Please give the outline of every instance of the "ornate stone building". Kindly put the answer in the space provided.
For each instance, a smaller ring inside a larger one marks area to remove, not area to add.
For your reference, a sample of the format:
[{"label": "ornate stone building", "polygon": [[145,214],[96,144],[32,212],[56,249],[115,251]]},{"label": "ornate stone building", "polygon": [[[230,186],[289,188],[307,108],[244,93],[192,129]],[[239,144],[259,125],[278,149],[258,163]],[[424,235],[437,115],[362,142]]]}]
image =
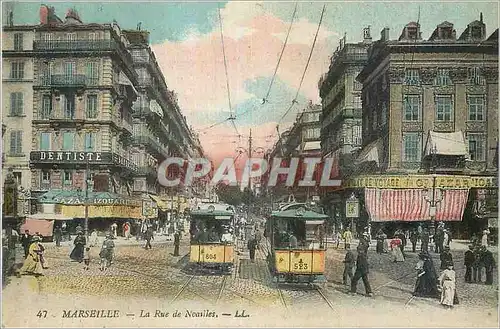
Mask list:
[{"label": "ornate stone building", "polygon": [[498,29],[488,38],[481,14],[480,19],[469,24],[458,39],[452,23],[444,22],[438,25],[428,40],[422,40],[419,23],[411,22],[405,26],[398,40],[390,40],[388,28],[382,31],[381,39],[373,44],[369,51],[368,63],[357,78],[363,85],[362,97],[363,107],[363,148],[357,159],[357,170],[351,173],[353,179],[345,185],[358,188],[356,192],[360,197],[364,212],[364,226],[368,218],[373,222],[444,221],[459,222],[464,218],[465,225],[453,225],[459,235],[480,229],[477,221],[469,221],[472,217],[482,215],[470,211],[478,201],[477,195],[492,194],[496,187],[498,147]]}]

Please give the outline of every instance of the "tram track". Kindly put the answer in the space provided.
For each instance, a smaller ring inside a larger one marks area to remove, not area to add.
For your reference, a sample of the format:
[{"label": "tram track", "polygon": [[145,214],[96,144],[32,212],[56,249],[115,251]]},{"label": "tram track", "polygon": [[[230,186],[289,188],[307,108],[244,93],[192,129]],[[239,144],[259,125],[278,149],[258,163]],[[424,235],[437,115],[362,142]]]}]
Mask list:
[{"label": "tram track", "polygon": [[322,289],[321,287],[315,286],[315,289],[322,298],[328,305],[331,310],[335,310],[335,309],[331,301],[327,298]]}]

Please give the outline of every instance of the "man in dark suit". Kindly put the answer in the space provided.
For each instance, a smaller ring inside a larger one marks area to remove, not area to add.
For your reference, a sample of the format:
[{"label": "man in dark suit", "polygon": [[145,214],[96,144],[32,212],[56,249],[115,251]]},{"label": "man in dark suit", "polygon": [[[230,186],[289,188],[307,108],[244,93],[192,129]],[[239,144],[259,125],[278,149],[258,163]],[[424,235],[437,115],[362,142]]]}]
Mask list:
[{"label": "man in dark suit", "polygon": [[25,232],[21,237],[20,241],[23,247],[24,251],[25,258],[28,256],[29,250],[30,245],[32,241],[32,237],[29,233],[29,230],[25,230]]},{"label": "man in dark suit", "polygon": [[370,284],[368,280],[369,267],[367,257],[366,250],[362,247],[357,247],[358,254],[356,264],[356,269],[353,278],[351,282],[351,293],[355,294],[357,290],[357,284],[360,278],[361,280],[362,278],[366,293],[366,295],[369,297],[373,296]]}]

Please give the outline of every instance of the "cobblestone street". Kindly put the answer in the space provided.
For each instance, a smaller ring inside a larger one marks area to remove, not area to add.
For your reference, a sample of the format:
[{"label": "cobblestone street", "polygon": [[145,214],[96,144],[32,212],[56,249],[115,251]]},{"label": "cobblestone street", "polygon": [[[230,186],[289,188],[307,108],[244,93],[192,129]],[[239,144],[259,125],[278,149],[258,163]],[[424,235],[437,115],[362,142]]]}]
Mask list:
[{"label": "cobblestone street", "polygon": [[[348,310],[353,307],[370,310],[376,313],[385,314],[395,307],[406,312],[418,314],[422,312],[444,312],[436,299],[411,298],[416,275],[414,268],[417,261],[417,253],[407,252],[406,262],[393,264],[391,254],[376,254],[372,245],[369,251],[370,273],[369,277],[375,297],[369,298],[363,296],[364,290],[361,282],[358,287],[358,295],[347,295],[347,287],[342,286],[343,260],[345,253],[342,244],[339,250],[330,245],[327,254],[327,283],[323,285],[302,287],[277,285],[271,279],[264,256],[265,247],[258,251],[256,261],[252,263],[248,258],[248,252],[244,251],[237,256],[235,269],[231,275],[192,275],[183,271],[188,261],[188,245],[186,239],[181,244],[179,257],[173,257],[173,242],[156,241],[151,250],[144,249],[142,241],[118,241],[113,264],[108,270],[100,272],[98,262],[98,248],[92,248],[90,270],[84,270],[83,264],[69,260],[71,246],[68,242],[59,248],[50,243],[46,244],[46,256],[49,267],[39,279],[29,277],[15,278],[5,291],[19,287],[19,281],[28,283],[31,290],[42,296],[73,296],[77,298],[97,297],[102,299],[129,298],[158,299],[173,305],[180,305],[195,301],[209,305],[230,305],[234,307],[253,308],[315,314],[319,309],[324,315],[331,311],[350,317]],[[463,246],[455,242],[453,253],[457,271],[460,304],[451,312],[454,320],[459,312],[484,314],[479,323],[487,324],[496,321],[497,293],[498,282],[496,277],[493,286],[464,283]],[[433,254],[435,266],[439,267],[439,255]]]}]

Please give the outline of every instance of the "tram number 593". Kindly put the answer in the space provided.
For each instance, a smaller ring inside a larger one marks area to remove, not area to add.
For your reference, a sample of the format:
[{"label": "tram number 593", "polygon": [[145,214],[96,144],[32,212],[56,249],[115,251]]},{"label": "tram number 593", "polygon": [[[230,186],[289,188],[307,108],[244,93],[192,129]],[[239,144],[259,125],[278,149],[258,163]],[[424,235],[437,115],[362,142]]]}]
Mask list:
[{"label": "tram number 593", "polygon": [[294,263],[294,269],[297,270],[307,270],[308,268],[308,264],[303,262],[301,259],[298,263]]},{"label": "tram number 593", "polygon": [[215,260],[216,258],[216,254],[206,254],[205,258],[208,260]]}]

